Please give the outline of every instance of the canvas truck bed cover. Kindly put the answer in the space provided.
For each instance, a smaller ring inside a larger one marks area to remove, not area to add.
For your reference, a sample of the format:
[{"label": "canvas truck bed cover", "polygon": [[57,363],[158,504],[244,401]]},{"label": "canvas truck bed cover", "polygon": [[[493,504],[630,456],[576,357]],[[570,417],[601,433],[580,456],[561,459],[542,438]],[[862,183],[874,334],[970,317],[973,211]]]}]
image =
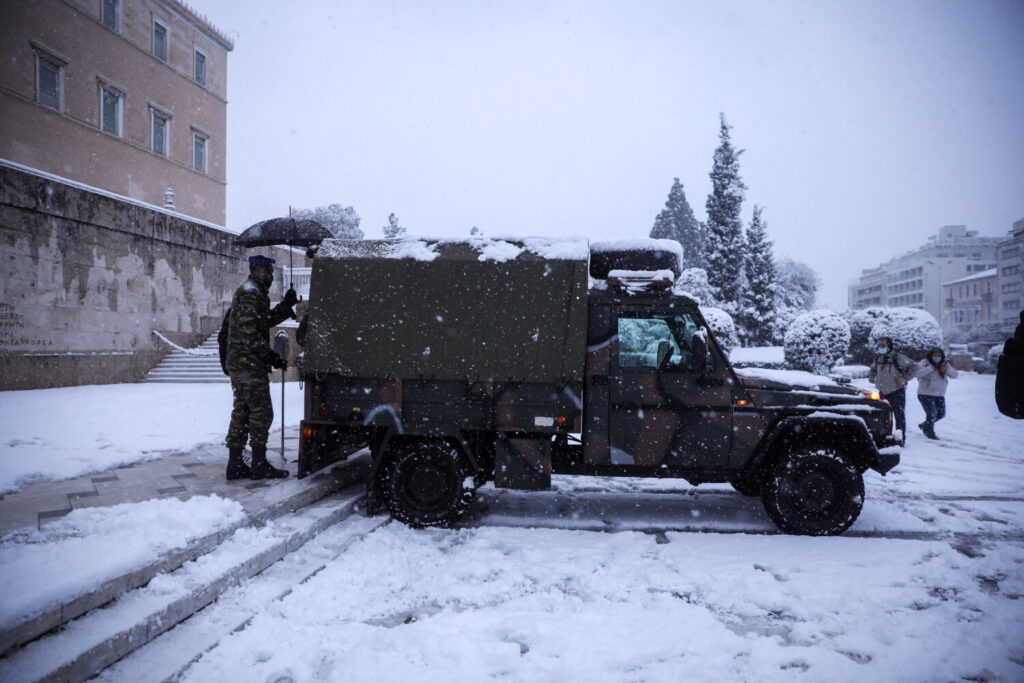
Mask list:
[{"label": "canvas truck bed cover", "polygon": [[587,316],[588,249],[586,240],[535,238],[444,240],[411,238],[379,241],[326,240],[313,261],[307,336],[302,371],[307,375],[332,373],[346,376],[520,382],[583,382]]}]

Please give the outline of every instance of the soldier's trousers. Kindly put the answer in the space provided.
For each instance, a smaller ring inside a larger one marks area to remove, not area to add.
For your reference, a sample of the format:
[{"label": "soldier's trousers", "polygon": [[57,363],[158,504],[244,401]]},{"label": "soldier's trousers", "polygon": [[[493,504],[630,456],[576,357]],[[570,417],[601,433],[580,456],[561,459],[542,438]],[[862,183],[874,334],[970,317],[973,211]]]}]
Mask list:
[{"label": "soldier's trousers", "polygon": [[266,374],[258,375],[241,373],[230,376],[234,400],[226,442],[229,448],[244,448],[247,438],[251,447],[266,447],[269,431],[273,421],[273,411],[270,394],[269,379]]}]

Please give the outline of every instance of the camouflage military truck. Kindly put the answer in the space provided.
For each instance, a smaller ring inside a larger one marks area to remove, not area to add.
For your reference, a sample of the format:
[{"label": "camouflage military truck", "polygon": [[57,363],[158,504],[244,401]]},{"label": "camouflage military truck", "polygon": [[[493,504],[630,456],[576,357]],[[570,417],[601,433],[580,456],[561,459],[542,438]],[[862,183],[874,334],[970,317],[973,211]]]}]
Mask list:
[{"label": "camouflage military truck", "polygon": [[806,375],[802,387],[783,380],[796,374],[756,377],[731,367],[693,299],[672,289],[680,258],[664,240],[615,245],[538,238],[510,240],[427,241],[326,241],[314,259],[302,371],[305,382],[305,415],[301,427],[299,476],[305,476],[364,443],[372,449],[373,469],[368,484],[371,504],[414,526],[451,525],[470,508],[476,488],[490,481],[497,487],[531,490],[548,489],[552,474],[683,478],[693,483],[728,482],[742,494],[761,497],[769,518],[784,532],[819,535],[842,533],[856,519],[864,500],[863,473],[870,468],[884,475],[900,461],[891,439],[892,411],[878,396]]}]

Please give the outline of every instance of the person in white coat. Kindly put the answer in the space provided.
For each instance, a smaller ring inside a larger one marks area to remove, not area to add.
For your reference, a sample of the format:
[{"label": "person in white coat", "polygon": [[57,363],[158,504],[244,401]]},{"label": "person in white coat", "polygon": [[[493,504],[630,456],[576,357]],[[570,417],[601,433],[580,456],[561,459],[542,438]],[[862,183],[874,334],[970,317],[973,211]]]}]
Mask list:
[{"label": "person in white coat", "polygon": [[949,379],[958,377],[958,371],[946,361],[944,351],[940,348],[933,348],[920,363],[915,373],[918,380],[918,398],[924,410],[926,418],[919,426],[927,438],[938,440],[934,430],[935,423],[943,418],[946,414],[945,395],[948,385]]}]

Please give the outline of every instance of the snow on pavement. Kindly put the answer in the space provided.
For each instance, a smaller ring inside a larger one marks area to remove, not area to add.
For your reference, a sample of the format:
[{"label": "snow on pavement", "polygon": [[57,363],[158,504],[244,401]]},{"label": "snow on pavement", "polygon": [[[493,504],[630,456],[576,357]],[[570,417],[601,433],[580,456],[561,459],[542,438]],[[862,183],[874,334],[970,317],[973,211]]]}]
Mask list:
[{"label": "snow on pavement", "polygon": [[[226,384],[171,384],[142,383],[85,386],[51,389],[0,392],[0,493],[16,490],[23,484],[38,480],[65,479],[145,460],[157,459],[165,452],[187,451],[202,445],[223,443],[232,409],[231,387]],[[297,383],[287,383],[285,427],[297,428],[302,416],[303,399]],[[275,429],[280,425],[280,384],[270,384],[275,414]]]}]

